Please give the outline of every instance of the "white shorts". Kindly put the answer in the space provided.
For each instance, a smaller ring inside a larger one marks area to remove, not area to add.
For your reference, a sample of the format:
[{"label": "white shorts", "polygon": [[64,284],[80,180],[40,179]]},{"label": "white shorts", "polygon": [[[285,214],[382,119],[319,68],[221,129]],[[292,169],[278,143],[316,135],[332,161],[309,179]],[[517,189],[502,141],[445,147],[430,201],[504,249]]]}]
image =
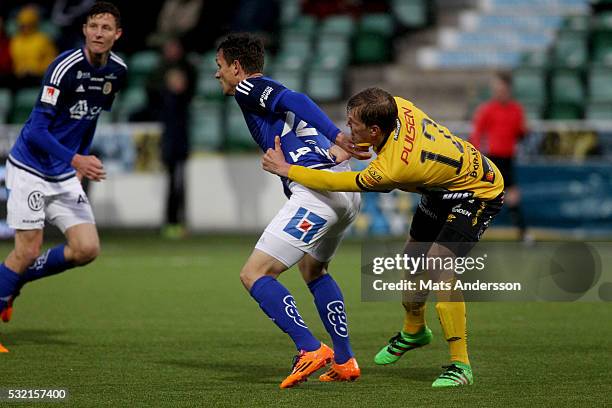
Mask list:
[{"label": "white shorts", "polygon": [[46,221],[57,226],[62,232],[74,225],[86,223],[95,224],[93,213],[87,197],[80,182],[76,176],[60,182],[51,182],[43,179],[15,166],[7,160],[6,169],[6,184],[9,194],[7,205],[7,223],[11,228],[19,230],[26,230],[43,229]]},{"label": "white shorts", "polygon": [[[347,229],[356,218],[359,212],[361,200],[360,193],[348,192],[326,192],[312,190],[293,182],[290,186],[292,193],[290,198],[268,225],[257,243],[255,248],[268,254],[289,267],[295,264],[307,253],[320,262],[327,262],[333,257]],[[333,168],[336,172],[350,170],[346,164],[342,164]]]}]

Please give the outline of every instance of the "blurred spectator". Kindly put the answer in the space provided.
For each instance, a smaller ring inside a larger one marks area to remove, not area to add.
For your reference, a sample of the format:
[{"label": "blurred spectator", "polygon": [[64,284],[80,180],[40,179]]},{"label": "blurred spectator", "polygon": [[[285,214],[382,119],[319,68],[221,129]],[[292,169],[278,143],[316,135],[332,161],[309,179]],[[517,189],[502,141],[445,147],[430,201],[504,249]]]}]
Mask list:
[{"label": "blurred spectator", "polygon": [[237,0],[222,1],[202,0],[165,0],[157,18],[157,30],[148,37],[148,46],[161,46],[169,37],[180,38],[185,49],[191,52],[206,52],[214,46],[215,40],[230,29],[230,25],[237,11],[238,4]]},{"label": "blurred spectator", "polygon": [[166,224],[162,232],[166,236],[170,238],[180,238],[185,234],[185,163],[189,155],[190,148],[189,137],[190,121],[189,112],[190,104],[193,97],[196,80],[195,68],[188,61],[185,57],[182,45],[177,39],[170,39],[164,46],[163,51],[164,59],[159,69],[152,77],[162,79],[158,82],[162,84],[158,97],[159,104],[158,117],[164,128],[162,135],[161,148],[162,160],[167,170]]},{"label": "blurred spectator", "polygon": [[84,17],[96,0],[55,0],[51,15],[51,19],[54,25],[57,26],[61,34],[57,42],[58,48],[62,50],[78,47],[82,41],[82,26]]},{"label": "blurred spectator", "polygon": [[167,73],[170,69],[177,68],[186,73],[188,85],[187,91],[190,101],[194,94],[196,86],[196,71],[193,65],[187,60],[184,48],[180,39],[171,37],[165,41],[162,47],[162,59],[159,66],[152,72],[146,83],[147,103],[144,109],[135,113],[130,117],[130,121],[143,122],[156,121],[160,118],[162,107],[162,94],[165,88],[165,78]]},{"label": "blurred spectator", "polygon": [[343,14],[350,13],[354,9],[356,5],[354,1],[342,0],[335,1],[317,0],[305,0],[302,7],[304,13],[313,15],[320,19],[327,17],[334,14]]},{"label": "blurred spectator", "polygon": [[0,88],[12,88],[13,84],[13,72],[12,59],[10,53],[10,41],[4,29],[4,20],[2,16],[0,16]]},{"label": "blurred spectator", "polygon": [[498,73],[491,82],[492,99],[482,104],[477,110],[474,117],[473,132],[470,138],[471,143],[493,161],[503,175],[505,186],[505,204],[509,210],[513,224],[519,229],[520,239],[527,242],[532,241],[532,237],[526,233],[526,224],[520,206],[521,197],[519,188],[515,185],[514,170],[514,157],[516,153],[516,145],[526,134],[525,119],[522,106],[511,97],[512,79],[510,75],[505,73]]},{"label": "blurred spectator", "polygon": [[259,33],[260,36],[275,32],[280,18],[280,7],[278,0],[239,0],[233,19],[231,29],[236,32],[242,31],[244,32]]},{"label": "blurred spectator", "polygon": [[203,0],[165,0],[158,16],[157,30],[150,38],[151,45],[159,46],[167,39],[171,37],[180,38],[184,39],[188,34],[197,28],[202,13],[204,2]]},{"label": "blurred spectator", "polygon": [[24,6],[17,15],[18,31],[10,42],[10,50],[13,63],[14,73],[17,80],[17,86],[22,87],[29,87],[38,86],[47,67],[54,59],[57,55],[57,50],[52,40],[44,33],[39,30],[39,14],[36,6]]},{"label": "blurred spectator", "polygon": [[[157,20],[164,0],[147,0],[146,3],[138,3],[143,6],[133,7],[126,7],[122,9],[123,35],[124,39],[117,47],[117,51],[127,54],[131,54],[151,47],[147,44],[147,40],[151,33],[155,32],[157,27]],[[122,2],[118,0],[113,0],[113,2],[119,6]]]}]

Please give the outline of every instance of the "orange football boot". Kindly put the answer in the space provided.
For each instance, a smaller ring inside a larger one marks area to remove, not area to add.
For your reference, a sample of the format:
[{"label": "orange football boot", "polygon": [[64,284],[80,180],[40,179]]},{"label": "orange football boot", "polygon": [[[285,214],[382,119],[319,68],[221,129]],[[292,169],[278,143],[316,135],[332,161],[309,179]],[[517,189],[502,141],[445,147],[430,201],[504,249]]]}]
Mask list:
[{"label": "orange football boot", "polygon": [[5,348],[1,343],[0,346],[0,353],[8,353],[9,351],[9,350]]},{"label": "orange football boot", "polygon": [[0,318],[3,322],[7,323],[11,320],[13,309],[13,302],[15,298],[16,297],[12,296],[11,297],[8,302],[6,307],[0,312]]},{"label": "orange football boot", "polygon": [[307,377],[316,371],[325,366],[332,361],[334,355],[333,350],[321,342],[321,347],[314,351],[307,352],[303,350],[295,357],[291,374],[283,380],[279,387],[282,389],[292,387],[307,380]]},{"label": "orange football boot", "polygon": [[330,369],[319,377],[319,380],[323,382],[344,381],[354,381],[360,377],[361,372],[357,362],[354,357],[349,359],[349,360],[342,364],[333,363]]}]

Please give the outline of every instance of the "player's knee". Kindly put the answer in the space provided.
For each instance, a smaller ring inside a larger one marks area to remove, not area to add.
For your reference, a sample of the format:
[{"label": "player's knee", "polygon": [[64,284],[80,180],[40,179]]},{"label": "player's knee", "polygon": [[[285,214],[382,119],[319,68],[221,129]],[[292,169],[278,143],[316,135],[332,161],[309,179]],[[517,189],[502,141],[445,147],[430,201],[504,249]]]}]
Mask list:
[{"label": "player's knee", "polygon": [[32,264],[40,255],[41,249],[41,245],[30,245],[15,249],[15,253],[16,257],[20,263],[27,266]]},{"label": "player's knee", "polygon": [[277,277],[278,273],[262,266],[250,265],[247,263],[242,269],[240,273],[240,280],[247,290],[249,290],[257,280],[264,276],[268,276]]},{"label": "player's knee", "polygon": [[250,290],[250,289],[257,279],[263,276],[256,268],[249,267],[247,264],[242,269],[240,273],[240,280],[245,287]]},{"label": "player's knee", "polygon": [[299,263],[298,266],[303,278],[306,283],[309,283],[319,278],[327,273],[327,268],[328,262],[321,262],[309,255],[305,255]]},{"label": "player's knee", "polygon": [[311,269],[303,270],[302,273],[303,278],[306,283],[309,283],[319,278],[327,273],[325,268],[313,268]]},{"label": "player's knee", "polygon": [[83,265],[92,262],[99,255],[100,251],[100,246],[98,242],[89,242],[87,243],[83,243],[73,249],[73,262],[78,265]]}]

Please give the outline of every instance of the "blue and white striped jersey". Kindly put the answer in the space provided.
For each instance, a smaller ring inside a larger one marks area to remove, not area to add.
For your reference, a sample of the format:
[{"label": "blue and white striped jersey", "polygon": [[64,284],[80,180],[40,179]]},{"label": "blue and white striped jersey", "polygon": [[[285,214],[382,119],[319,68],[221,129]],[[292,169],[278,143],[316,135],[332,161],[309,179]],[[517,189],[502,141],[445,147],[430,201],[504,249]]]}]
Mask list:
[{"label": "blue and white striped jersey", "polygon": [[48,68],[44,77],[41,92],[30,116],[10,152],[9,159],[12,164],[29,172],[50,181],[61,181],[73,176],[75,171],[70,164],[71,159],[76,153],[87,154],[90,147],[99,115],[102,110],[110,110],[116,94],[126,83],[127,66],[116,54],[111,53],[106,65],[98,68],[93,67],[86,58],[84,49],[80,48],[67,51],[59,55]]},{"label": "blue and white striped jersey", "polygon": [[[292,91],[286,88],[281,84],[265,76],[247,78],[236,86],[235,98],[243,113],[247,125],[253,138],[264,152],[269,148],[274,148],[274,139],[277,135],[281,137],[281,144],[283,152],[288,163],[313,168],[328,168],[336,164],[329,152],[331,145],[330,140],[334,140],[339,131],[323,113],[305,96]],[[324,124],[326,129],[317,128],[312,125],[316,122]],[[290,96],[300,96],[293,99],[291,104],[285,102]]]}]

